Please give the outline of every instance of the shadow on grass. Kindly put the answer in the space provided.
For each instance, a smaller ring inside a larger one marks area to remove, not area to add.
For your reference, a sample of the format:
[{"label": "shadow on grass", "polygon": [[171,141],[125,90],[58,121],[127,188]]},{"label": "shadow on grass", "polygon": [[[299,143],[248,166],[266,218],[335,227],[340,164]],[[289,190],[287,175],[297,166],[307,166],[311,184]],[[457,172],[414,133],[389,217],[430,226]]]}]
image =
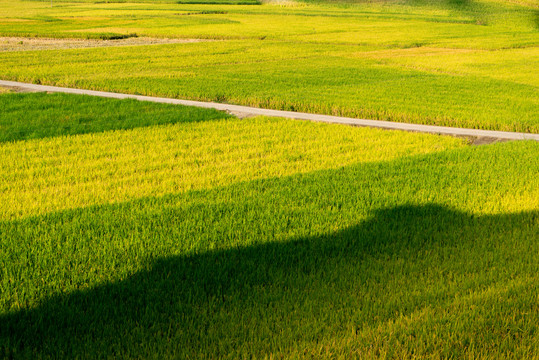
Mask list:
[{"label": "shadow on grass", "polygon": [[[90,290],[50,298],[37,308],[0,317],[0,355],[17,358],[134,357],[212,357],[252,355],[259,356],[321,341],[372,326],[426,306],[436,307],[455,297],[456,292],[466,292],[466,286],[451,283],[443,274],[450,273],[453,278],[481,272],[489,252],[506,233],[512,238],[521,231],[522,239],[533,235],[539,214],[535,212],[501,216],[475,217],[436,205],[404,206],[378,211],[368,220],[339,232],[312,238],[302,238],[285,242],[216,251],[195,255],[163,258],[152,263],[147,271],[142,271],[121,282],[103,285]],[[533,226],[520,228],[522,222]]]},{"label": "shadow on grass", "polygon": [[83,95],[35,93],[22,93],[18,94],[3,94],[0,98],[0,144],[4,142],[18,141],[56,137],[70,135],[86,134],[117,130],[127,130],[136,128],[170,124],[200,122],[232,118],[229,114],[212,109],[207,109],[177,105],[143,102],[131,99],[109,99]]}]

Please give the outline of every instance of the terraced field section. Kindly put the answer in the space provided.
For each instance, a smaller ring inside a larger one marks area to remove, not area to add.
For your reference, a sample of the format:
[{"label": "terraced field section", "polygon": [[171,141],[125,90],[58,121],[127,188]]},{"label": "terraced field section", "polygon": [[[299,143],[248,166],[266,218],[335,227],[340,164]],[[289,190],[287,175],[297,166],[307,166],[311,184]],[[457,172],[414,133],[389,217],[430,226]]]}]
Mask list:
[{"label": "terraced field section", "polygon": [[[491,0],[384,1],[363,3],[288,2],[241,5],[230,3],[180,3],[172,1],[80,2],[55,1],[52,9],[49,2],[0,0],[0,36],[10,38],[0,42],[0,78],[5,79],[63,86],[239,104],[269,108],[428,124],[539,133],[539,46],[539,9],[536,2]],[[131,39],[203,39],[212,41],[148,45]],[[9,41],[21,37],[56,38],[49,51],[29,40]],[[91,43],[87,48],[74,44],[73,39]]]},{"label": "terraced field section", "polygon": [[0,125],[3,130],[0,151],[0,357],[5,358],[283,358],[367,357],[372,358],[444,357],[465,358],[532,358],[539,355],[538,261],[539,207],[538,142],[512,142],[474,147],[457,138],[258,117],[241,120],[215,111],[146,103],[53,94],[5,94],[0,95]]}]

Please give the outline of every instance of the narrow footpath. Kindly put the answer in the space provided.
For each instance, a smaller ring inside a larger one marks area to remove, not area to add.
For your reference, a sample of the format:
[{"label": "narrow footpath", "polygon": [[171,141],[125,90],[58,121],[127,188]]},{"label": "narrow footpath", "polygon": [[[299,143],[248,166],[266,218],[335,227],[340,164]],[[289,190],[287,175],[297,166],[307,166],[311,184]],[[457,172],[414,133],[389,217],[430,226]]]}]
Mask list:
[{"label": "narrow footpath", "polygon": [[16,88],[31,91],[77,94],[119,99],[134,99],[143,101],[209,108],[225,111],[241,117],[259,115],[330,123],[398,130],[429,133],[474,138],[473,143],[477,144],[508,140],[532,140],[539,141],[539,134],[483,130],[403,123],[375,120],[358,119],[326,115],[274,110],[226,104],[145,96],[96,91],[61,87],[40,85],[0,80],[0,86]]}]

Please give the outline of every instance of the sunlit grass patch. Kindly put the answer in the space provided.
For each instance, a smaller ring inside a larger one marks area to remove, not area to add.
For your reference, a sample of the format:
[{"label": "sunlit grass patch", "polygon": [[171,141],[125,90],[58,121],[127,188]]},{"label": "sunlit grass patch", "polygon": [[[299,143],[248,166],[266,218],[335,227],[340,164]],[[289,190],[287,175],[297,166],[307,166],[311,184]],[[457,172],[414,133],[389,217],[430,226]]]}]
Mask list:
[{"label": "sunlit grass patch", "polygon": [[[388,65],[392,65],[398,68],[404,67],[421,71],[459,76],[470,76],[495,79],[539,87],[539,77],[535,76],[535,70],[539,65],[539,47],[507,49],[493,51],[485,50],[434,48],[428,47],[419,47],[404,49],[388,49],[366,52],[355,52],[349,55],[351,57],[372,59]],[[499,65],[500,61],[505,65],[502,69]]]},{"label": "sunlit grass patch", "polygon": [[[291,42],[267,41],[260,47],[248,40],[164,45],[136,48],[76,49],[61,51],[62,57],[52,52],[0,53],[6,79],[157,96],[233,103],[250,106],[355,117],[436,125],[534,133],[539,131],[539,109],[533,72],[535,50],[529,49],[500,51],[483,57],[460,50],[443,61],[444,54],[430,58],[422,51],[411,57],[388,58],[388,50],[359,46],[298,44]],[[502,68],[496,61],[496,53],[506,59]],[[39,56],[40,62],[34,62],[35,56]],[[405,50],[395,50],[398,55]]]},{"label": "sunlit grass patch", "polygon": [[537,265],[539,218],[539,187],[535,155],[539,150],[537,142],[514,142],[481,147],[469,147],[378,162],[352,164],[341,168],[233,184],[216,188],[55,213],[11,221],[0,221],[0,263],[2,267],[0,306],[0,350],[17,357],[76,356],[173,357],[237,358],[247,354],[261,358],[368,354],[374,358],[428,357],[433,354],[461,357],[532,357],[538,354]]},{"label": "sunlit grass patch", "polygon": [[[537,9],[528,5],[486,0],[464,1],[386,1],[362,3],[337,2],[280,6],[276,4],[249,5],[150,3],[63,3],[54,9],[42,3],[0,1],[0,34],[66,38],[106,38],[132,36],[186,39],[219,39],[209,44],[182,44],[133,48],[0,53],[0,71],[5,79],[74,87],[210,101],[216,101],[271,108],[384,120],[521,132],[538,132],[537,75]],[[19,24],[16,19],[29,20]]]},{"label": "sunlit grass patch", "polygon": [[[2,95],[0,102],[0,226],[0,358],[231,358],[383,358],[498,358],[531,359],[539,357],[539,241],[539,142],[512,142],[472,147],[455,138],[257,117],[241,120],[216,112],[161,105],[62,95]],[[0,74],[8,79],[114,91],[228,102],[274,108],[433,124],[539,132],[537,85],[537,21],[529,0],[440,0],[382,1],[359,3],[261,5],[257,6],[182,4],[173,1],[56,3],[0,0],[0,33],[66,37],[130,34],[183,38],[244,39],[206,43],[0,54]]]},{"label": "sunlit grass patch", "polygon": [[7,219],[99,204],[115,203],[146,196],[157,196],[197,189],[205,189],[248,180],[283,176],[323,169],[336,168],[362,162],[384,161],[410,155],[428,153],[465,145],[462,140],[444,137],[304,122],[257,117],[243,120],[234,119],[206,122],[194,122],[75,136],[22,142],[0,145],[0,189],[0,199],[3,205],[0,210],[0,218]]}]

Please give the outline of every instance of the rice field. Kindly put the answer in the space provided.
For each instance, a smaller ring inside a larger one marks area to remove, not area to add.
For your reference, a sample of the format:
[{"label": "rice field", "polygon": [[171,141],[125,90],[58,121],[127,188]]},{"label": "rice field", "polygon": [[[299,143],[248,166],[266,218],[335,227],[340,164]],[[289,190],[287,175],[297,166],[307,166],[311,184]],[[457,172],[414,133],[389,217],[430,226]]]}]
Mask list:
[{"label": "rice field", "polygon": [[56,94],[34,93],[36,94],[12,94],[0,97],[0,143],[8,142],[83,134],[98,133],[115,130],[124,130],[155,125],[220,120],[230,118],[230,116],[222,112],[192,107],[179,107],[182,111],[177,111],[179,106],[149,103],[142,103],[132,100],[120,102],[107,99],[100,99],[88,96],[69,96],[61,94]]},{"label": "rice field", "polygon": [[[314,358],[400,358],[423,357],[531,358],[538,355],[538,297],[539,171],[537,142],[512,142],[473,147],[456,138],[259,117],[239,119],[210,110],[196,109],[197,122],[189,120],[190,108],[54,94],[2,94],[2,126],[11,128],[12,138],[0,143],[0,290],[0,357],[5,358]],[[105,130],[99,116],[87,118],[83,132],[76,129],[87,105],[114,110],[111,117],[134,123]],[[16,130],[33,127],[40,136],[21,138]],[[28,113],[22,115],[11,103],[24,102]],[[47,119],[69,119],[73,126]],[[76,113],[74,103],[81,103],[81,113]]]},{"label": "rice field", "polygon": [[[472,359],[528,359],[539,358],[539,142],[521,141],[472,146],[469,139],[263,117],[240,118],[215,110],[64,94],[18,93],[0,87],[0,359]],[[539,7],[535,0],[386,0],[373,2],[218,0],[60,0],[46,1],[0,0],[0,78],[42,84],[238,104],[267,108],[436,125],[539,133]]]},{"label": "rice field", "polygon": [[51,8],[48,2],[0,0],[0,36],[52,37],[61,42],[62,38],[97,39],[118,39],[134,37],[200,39],[213,41],[174,44],[25,51],[0,51],[0,73],[3,79],[71,87],[229,103],[277,109],[426,124],[537,133],[539,129],[539,78],[536,70],[539,66],[537,7],[533,3],[490,0],[462,1],[406,1],[363,3],[287,2],[255,5],[191,4],[168,2],[61,2]]}]

